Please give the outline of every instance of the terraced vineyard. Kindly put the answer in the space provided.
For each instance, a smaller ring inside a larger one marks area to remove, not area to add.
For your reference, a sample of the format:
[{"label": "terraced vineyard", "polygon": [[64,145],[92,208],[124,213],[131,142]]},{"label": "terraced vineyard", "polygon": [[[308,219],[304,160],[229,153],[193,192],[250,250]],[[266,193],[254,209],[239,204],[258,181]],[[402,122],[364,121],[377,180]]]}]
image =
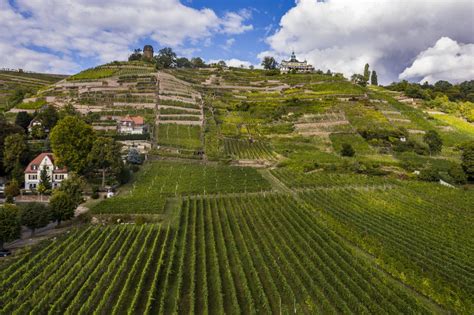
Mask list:
[{"label": "terraced vineyard", "polygon": [[271,149],[268,145],[261,141],[252,141],[245,139],[238,139],[224,138],[223,140],[224,150],[225,154],[229,155],[237,159],[264,160],[273,160],[276,158],[276,154]]},{"label": "terraced vineyard", "polygon": [[430,313],[429,307],[409,294],[400,286],[352,252],[342,240],[321,224],[313,212],[299,207],[287,196],[272,194],[266,197],[187,198],[182,202],[178,227],[149,225],[94,227],[80,229],[7,267],[2,272],[0,297],[2,313],[21,312],[43,313],[48,312],[89,314],[94,313],[199,314],[274,313],[322,313],[326,314],[349,313]]},{"label": "terraced vineyard", "polygon": [[40,88],[50,85],[64,78],[65,76],[58,75],[54,75],[35,73],[31,73],[8,71],[0,71],[0,111],[1,111],[11,104],[7,104],[9,100],[15,93],[15,91],[20,89],[27,91],[32,95],[37,92]]},{"label": "terraced vineyard", "polygon": [[193,194],[237,193],[242,192],[252,192],[266,190],[270,190],[270,185],[255,169],[238,167],[232,167],[169,162],[155,162],[148,165],[133,185],[130,192],[102,202],[93,209],[96,213],[162,213],[167,198]]}]

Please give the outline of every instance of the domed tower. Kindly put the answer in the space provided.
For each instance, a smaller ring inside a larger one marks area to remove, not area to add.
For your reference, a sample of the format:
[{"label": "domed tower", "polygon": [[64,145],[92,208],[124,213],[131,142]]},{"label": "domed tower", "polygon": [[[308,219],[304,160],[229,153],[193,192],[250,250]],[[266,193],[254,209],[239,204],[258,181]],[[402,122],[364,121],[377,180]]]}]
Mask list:
[{"label": "domed tower", "polygon": [[143,57],[150,60],[153,58],[154,52],[153,47],[150,45],[145,45],[143,51]]}]

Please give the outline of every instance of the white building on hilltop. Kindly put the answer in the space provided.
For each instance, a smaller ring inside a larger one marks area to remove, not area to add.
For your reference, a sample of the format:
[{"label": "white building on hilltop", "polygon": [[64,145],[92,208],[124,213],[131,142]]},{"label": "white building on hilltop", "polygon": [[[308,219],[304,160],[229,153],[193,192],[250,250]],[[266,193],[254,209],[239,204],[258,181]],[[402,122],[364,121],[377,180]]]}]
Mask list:
[{"label": "white building on hilltop", "polygon": [[30,162],[25,170],[25,189],[36,189],[40,181],[40,175],[42,170],[46,169],[51,185],[54,188],[58,187],[63,180],[67,179],[68,175],[67,168],[59,168],[54,162],[54,157],[52,153],[41,153],[34,159]]},{"label": "white building on hilltop", "polygon": [[283,73],[287,73],[291,71],[294,71],[300,73],[312,72],[314,71],[314,67],[312,65],[308,64],[306,60],[304,61],[298,61],[294,52],[292,52],[290,60],[286,61],[287,60],[282,60],[280,64],[280,71]]}]

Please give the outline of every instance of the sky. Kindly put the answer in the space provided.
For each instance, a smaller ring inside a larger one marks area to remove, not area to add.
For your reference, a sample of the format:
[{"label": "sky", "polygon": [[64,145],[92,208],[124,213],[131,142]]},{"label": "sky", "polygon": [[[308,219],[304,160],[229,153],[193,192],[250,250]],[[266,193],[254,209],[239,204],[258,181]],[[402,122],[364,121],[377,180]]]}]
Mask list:
[{"label": "sky", "polygon": [[245,0],[14,0],[0,0],[0,67],[42,72],[70,74],[114,60],[125,60],[132,50],[150,44],[157,50],[170,46],[180,56],[189,57],[198,56],[209,62],[221,60],[232,66],[259,66],[264,56],[273,56],[279,61],[287,59],[293,50],[299,60],[306,60],[317,69],[341,72],[347,77],[354,73],[361,73],[365,64],[369,62],[371,69],[377,71],[379,82],[384,84],[404,79],[415,82],[446,80],[456,82],[474,79],[474,0],[303,0],[296,1],[274,0],[253,1]]}]

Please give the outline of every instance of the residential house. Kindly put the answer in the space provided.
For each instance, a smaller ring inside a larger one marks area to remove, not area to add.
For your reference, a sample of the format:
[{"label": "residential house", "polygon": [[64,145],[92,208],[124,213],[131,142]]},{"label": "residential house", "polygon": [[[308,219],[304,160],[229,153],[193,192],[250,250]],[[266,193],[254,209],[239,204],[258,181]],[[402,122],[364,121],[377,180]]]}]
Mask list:
[{"label": "residential house", "polygon": [[68,178],[68,172],[66,167],[61,168],[55,164],[54,157],[52,153],[41,153],[34,159],[29,163],[25,171],[25,189],[36,189],[40,181],[41,170],[45,169],[48,175],[51,184],[53,188],[60,186],[61,182]]},{"label": "residential house", "polygon": [[141,116],[132,116],[128,115],[120,118],[118,122],[117,130],[119,134],[143,134],[147,133],[148,129],[148,125],[144,123],[144,118]]}]

